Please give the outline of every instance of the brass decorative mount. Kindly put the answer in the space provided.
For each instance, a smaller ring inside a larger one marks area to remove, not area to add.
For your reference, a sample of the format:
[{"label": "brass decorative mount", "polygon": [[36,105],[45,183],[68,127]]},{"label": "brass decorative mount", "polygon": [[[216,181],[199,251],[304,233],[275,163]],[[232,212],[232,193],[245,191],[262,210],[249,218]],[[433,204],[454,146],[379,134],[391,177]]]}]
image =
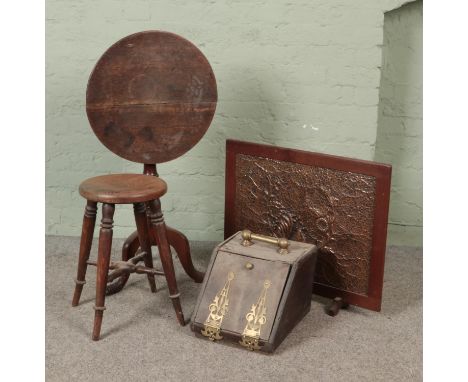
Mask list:
[{"label": "brass decorative mount", "polygon": [[266,301],[267,291],[271,284],[271,280],[265,280],[263,285],[263,289],[256,304],[252,305],[251,309],[246,316],[247,324],[243,332],[241,341],[239,341],[240,345],[241,345],[252,351],[260,349],[259,340],[261,331],[261,327],[266,323]]},{"label": "brass decorative mount", "polygon": [[230,271],[227,276],[227,280],[223,288],[218,293],[215,297],[213,301],[209,306],[209,314],[204,324],[204,329],[201,330],[201,334],[206,337],[208,337],[211,341],[220,340],[223,338],[220,334],[220,330],[223,319],[226,314],[228,310],[229,299],[228,298],[229,290],[231,281],[233,280],[235,276],[233,272]]}]

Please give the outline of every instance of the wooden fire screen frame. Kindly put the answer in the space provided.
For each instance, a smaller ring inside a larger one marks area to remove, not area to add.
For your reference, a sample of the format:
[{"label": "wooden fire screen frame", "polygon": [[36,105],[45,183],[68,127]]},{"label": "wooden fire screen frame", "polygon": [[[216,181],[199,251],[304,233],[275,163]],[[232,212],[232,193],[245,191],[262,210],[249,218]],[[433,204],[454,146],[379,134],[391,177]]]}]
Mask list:
[{"label": "wooden fire screen frame", "polygon": [[379,312],[381,308],[391,175],[392,166],[373,162],[227,139],[226,146],[225,237],[245,228],[257,233],[317,244],[320,248],[315,277],[314,293],[331,298],[340,297],[348,303]]}]

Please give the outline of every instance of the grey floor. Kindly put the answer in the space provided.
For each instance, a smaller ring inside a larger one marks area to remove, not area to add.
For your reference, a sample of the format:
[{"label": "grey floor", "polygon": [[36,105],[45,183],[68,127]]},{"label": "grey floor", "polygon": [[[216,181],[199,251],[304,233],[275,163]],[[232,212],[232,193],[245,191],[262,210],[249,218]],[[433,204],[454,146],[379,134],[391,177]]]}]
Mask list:
[{"label": "grey floor", "polygon": [[[95,279],[95,268],[90,267],[80,306],[72,308],[70,304],[74,285],[79,239],[67,237],[46,237],[46,381],[259,381],[422,381],[422,249],[390,247],[387,252],[382,312],[376,313],[353,307],[334,318],[325,315],[322,302],[313,301],[311,311],[286,339],[272,356],[249,352],[238,347],[212,343],[195,337],[188,326],[182,328],[177,324],[164,279],[157,278],[159,290],[158,294],[151,294],[144,276],[132,275],[126,288],[120,293],[107,298],[101,341],[91,342]],[[188,318],[194,307],[199,285],[191,282],[176,261],[176,265],[184,312]],[[215,243],[191,243],[193,256],[198,267],[204,270]],[[117,258],[122,241],[115,240],[113,257]],[[92,258],[96,256],[94,243]]]}]

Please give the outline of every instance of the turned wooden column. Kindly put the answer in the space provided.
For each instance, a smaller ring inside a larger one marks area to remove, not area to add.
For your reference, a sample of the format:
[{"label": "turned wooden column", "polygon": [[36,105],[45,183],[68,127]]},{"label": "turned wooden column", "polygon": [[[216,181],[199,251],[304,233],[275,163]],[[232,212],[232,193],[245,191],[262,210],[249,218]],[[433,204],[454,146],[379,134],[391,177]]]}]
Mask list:
[{"label": "turned wooden column", "polygon": [[89,258],[92,243],[97,211],[97,203],[92,201],[87,201],[84,214],[83,221],[80,245],[78,268],[75,283],[76,283],[72,302],[72,306],[78,306],[83,287],[86,282],[85,278],[87,267],[87,262]]},{"label": "turned wooden column", "polygon": [[156,236],[162,265],[167,282],[169,291],[169,297],[170,297],[180,325],[184,326],[185,322],[180,302],[180,294],[178,290],[172,256],[166,233],[166,228],[161,209],[161,203],[158,199],[148,202],[149,215],[150,223],[150,227]]},{"label": "turned wooden column", "polygon": [[[189,242],[185,235],[179,231],[171,227],[166,226],[166,234],[169,245],[173,247],[176,252],[182,266],[187,275],[192,278],[195,282],[200,283],[203,281],[204,273],[196,270],[193,264],[191,256]],[[157,168],[155,164],[144,164],[143,174],[159,177],[158,176]],[[125,243],[126,249],[130,246],[137,236],[136,235],[128,238]],[[156,235],[150,233],[152,245],[158,245],[157,239]],[[127,250],[125,254],[129,253]]]},{"label": "turned wooden column", "polygon": [[[148,222],[146,212],[146,207],[144,203],[134,203],[134,213],[140,245],[141,251],[145,253],[144,260],[145,266],[149,268],[153,268],[153,263],[150,239],[148,229]],[[150,286],[151,291],[154,293],[157,291],[154,274],[149,274],[148,272],[147,276]]]},{"label": "turned wooden column", "polygon": [[115,204],[103,203],[102,210],[102,215],[101,226],[99,236],[99,241],[97,267],[96,289],[95,314],[94,325],[92,339],[96,341],[97,339],[99,341],[104,309],[105,311],[105,295],[108,275],[111,251],[113,231],[113,217],[115,209]]},{"label": "turned wooden column", "polygon": [[[195,282],[200,283],[203,281],[204,273],[196,270],[193,264],[191,256],[189,242],[185,235],[179,231],[171,227],[166,226],[166,235],[169,243],[175,250],[183,268],[187,275],[192,278]],[[146,175],[158,176],[157,168],[155,164],[144,164],[144,168],[143,173]],[[152,245],[158,245],[156,235],[152,235]],[[126,242],[126,244],[132,240],[131,237]]]}]

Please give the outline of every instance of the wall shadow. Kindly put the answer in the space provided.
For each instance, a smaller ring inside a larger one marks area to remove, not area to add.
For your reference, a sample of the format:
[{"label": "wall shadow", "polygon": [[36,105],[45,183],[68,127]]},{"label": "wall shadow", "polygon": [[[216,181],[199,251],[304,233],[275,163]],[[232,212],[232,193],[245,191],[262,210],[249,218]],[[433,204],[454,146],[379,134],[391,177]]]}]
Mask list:
[{"label": "wall shadow", "polygon": [[382,62],[380,86],[378,116],[378,124],[374,159],[379,162],[389,163],[393,165],[392,184],[389,223],[392,229],[400,235],[409,230],[416,233],[414,238],[401,239],[407,244],[412,244],[418,246],[422,244],[422,85],[422,1],[419,0],[405,5],[397,9],[385,13],[384,24],[384,39],[382,51]]}]

